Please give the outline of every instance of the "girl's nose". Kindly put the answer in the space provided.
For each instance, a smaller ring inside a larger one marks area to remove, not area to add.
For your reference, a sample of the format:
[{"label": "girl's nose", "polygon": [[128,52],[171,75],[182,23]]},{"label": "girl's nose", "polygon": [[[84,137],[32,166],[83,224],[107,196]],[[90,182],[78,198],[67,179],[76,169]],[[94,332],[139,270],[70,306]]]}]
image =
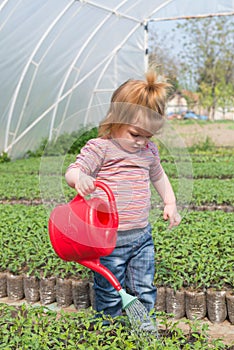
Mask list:
[{"label": "girl's nose", "polygon": [[147,141],[147,139],[146,138],[142,136],[143,137],[139,137],[137,141],[137,144],[140,146],[145,146]]}]

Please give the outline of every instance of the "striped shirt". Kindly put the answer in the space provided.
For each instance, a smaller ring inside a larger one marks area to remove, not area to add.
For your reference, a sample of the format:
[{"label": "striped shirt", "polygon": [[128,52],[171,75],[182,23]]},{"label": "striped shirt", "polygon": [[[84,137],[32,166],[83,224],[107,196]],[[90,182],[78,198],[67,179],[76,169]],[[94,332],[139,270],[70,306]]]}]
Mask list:
[{"label": "striped shirt", "polygon": [[[77,157],[75,162],[70,165],[68,169],[78,167],[86,174],[106,183],[113,191],[116,201],[119,218],[119,231],[146,227],[148,223],[148,219],[150,207],[150,199],[151,195],[150,188],[150,181],[156,182],[161,177],[163,170],[160,161],[158,150],[156,146],[153,142],[149,141],[146,147],[135,153],[131,153],[121,148],[118,143],[111,139],[96,138],[88,141],[86,145],[82,148],[80,153]],[[106,200],[105,191],[98,189],[93,194]]]}]

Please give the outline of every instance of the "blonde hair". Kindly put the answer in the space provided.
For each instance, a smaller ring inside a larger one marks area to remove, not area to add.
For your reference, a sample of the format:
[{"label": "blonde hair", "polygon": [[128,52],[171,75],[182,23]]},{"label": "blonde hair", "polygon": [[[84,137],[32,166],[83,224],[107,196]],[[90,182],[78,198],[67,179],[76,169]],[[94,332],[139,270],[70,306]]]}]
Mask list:
[{"label": "blonde hair", "polygon": [[118,87],[112,95],[111,102],[107,115],[100,124],[98,132],[99,136],[109,137],[112,131],[120,127],[125,124],[129,124],[133,125],[140,124],[142,128],[148,130],[153,134],[159,130],[163,124],[167,91],[170,85],[166,82],[157,82],[157,74],[153,71],[149,71],[146,75],[146,81],[140,80],[134,80],[130,79]]}]

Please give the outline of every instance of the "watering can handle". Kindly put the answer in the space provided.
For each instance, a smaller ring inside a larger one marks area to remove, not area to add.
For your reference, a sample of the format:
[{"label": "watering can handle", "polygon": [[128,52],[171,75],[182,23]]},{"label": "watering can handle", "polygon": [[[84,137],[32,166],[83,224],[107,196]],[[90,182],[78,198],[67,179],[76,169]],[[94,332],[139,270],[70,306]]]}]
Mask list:
[{"label": "watering can handle", "polygon": [[104,183],[100,181],[96,181],[94,182],[95,186],[100,188],[106,192],[108,198],[111,211],[113,220],[115,225],[118,226],[118,215],[115,198],[113,193],[109,186]]}]

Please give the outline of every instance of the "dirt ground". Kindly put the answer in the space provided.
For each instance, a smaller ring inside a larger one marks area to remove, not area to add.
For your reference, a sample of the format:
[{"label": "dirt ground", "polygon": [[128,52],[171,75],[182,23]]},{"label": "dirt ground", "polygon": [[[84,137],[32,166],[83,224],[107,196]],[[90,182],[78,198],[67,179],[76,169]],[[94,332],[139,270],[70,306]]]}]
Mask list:
[{"label": "dirt ground", "polygon": [[[198,321],[202,324],[205,324],[209,326],[208,335],[210,340],[218,339],[222,340],[224,344],[231,346],[232,344],[234,347],[234,325],[233,325],[227,320],[221,323],[211,323],[207,318],[203,318],[205,319]],[[181,319],[179,322],[178,326],[187,333],[189,331],[189,327],[184,321],[186,320]]]},{"label": "dirt ground", "polygon": [[186,124],[183,120],[182,122],[178,121],[175,124],[173,121],[173,126],[177,132],[184,141],[187,146],[192,146],[190,145],[201,143],[205,141],[207,137],[217,146],[222,147],[220,146],[227,147],[234,147],[234,121],[217,122],[197,123],[195,121],[190,124]]}]

